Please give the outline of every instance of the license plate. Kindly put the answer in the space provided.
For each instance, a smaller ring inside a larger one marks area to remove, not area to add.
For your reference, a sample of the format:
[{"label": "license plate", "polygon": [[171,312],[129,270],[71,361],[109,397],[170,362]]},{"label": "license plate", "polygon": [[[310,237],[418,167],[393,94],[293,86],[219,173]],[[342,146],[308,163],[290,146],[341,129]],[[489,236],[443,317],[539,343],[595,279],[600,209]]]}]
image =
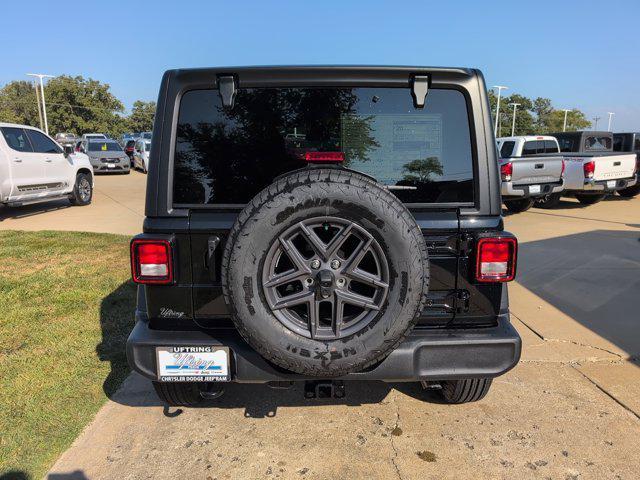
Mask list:
[{"label": "license plate", "polygon": [[108,163],[107,166],[107,168],[115,168],[115,164],[111,163]]},{"label": "license plate", "polygon": [[607,188],[612,189],[616,187],[616,183],[618,183],[614,180],[610,180],[612,181],[607,181],[606,186],[607,184]]},{"label": "license plate", "polygon": [[229,381],[229,347],[200,346],[186,347],[156,347],[157,363],[157,374],[160,382],[196,382]]},{"label": "license plate", "polygon": [[529,193],[532,194],[536,193],[540,193],[541,189],[540,185],[533,185],[529,186]]}]

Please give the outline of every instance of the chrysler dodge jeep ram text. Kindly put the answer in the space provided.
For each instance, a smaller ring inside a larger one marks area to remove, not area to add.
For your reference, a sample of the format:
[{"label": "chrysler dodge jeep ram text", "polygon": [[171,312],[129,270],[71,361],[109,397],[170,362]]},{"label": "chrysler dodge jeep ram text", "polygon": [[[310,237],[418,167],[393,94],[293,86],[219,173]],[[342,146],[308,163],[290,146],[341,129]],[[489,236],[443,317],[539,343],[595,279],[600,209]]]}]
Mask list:
[{"label": "chrysler dodge jeep ram text", "polygon": [[306,396],[343,395],[346,380],[417,382],[440,389],[446,402],[459,403],[483,399],[493,379],[511,369],[520,359],[521,341],[510,321],[506,283],[515,277],[517,240],[502,229],[500,176],[483,74],[474,69],[409,67],[247,67],[171,70],[163,76],[153,131],[143,232],[131,241],[132,276],[138,287],[136,324],[126,346],[131,367],[152,381],[160,398],[171,405],[196,405],[219,394],[223,382],[268,383],[276,387],[304,380]]}]

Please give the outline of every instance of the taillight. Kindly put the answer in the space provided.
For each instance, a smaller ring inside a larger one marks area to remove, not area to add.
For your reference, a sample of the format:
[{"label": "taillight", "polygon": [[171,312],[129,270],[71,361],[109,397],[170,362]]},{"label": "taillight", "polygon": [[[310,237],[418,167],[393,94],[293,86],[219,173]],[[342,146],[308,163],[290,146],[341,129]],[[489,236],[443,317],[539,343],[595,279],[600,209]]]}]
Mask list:
[{"label": "taillight", "polygon": [[305,153],[304,158],[306,162],[344,162],[344,152],[325,152],[309,151]]},{"label": "taillight", "polygon": [[510,181],[512,177],[513,170],[513,166],[511,162],[501,164],[500,169],[501,177],[502,181]]},{"label": "taillight", "polygon": [[565,162],[563,158],[561,161],[562,162],[561,171],[561,178],[565,177],[564,176],[565,170]]},{"label": "taillight", "polygon": [[134,239],[131,243],[131,263],[133,282],[143,284],[168,284],[173,281],[172,248],[170,242],[166,240],[138,239]]},{"label": "taillight", "polygon": [[583,164],[584,178],[589,179],[593,178],[595,170],[595,162],[593,161],[588,161],[590,162],[586,162]]},{"label": "taillight", "polygon": [[477,247],[477,258],[476,279],[481,282],[507,282],[513,280],[515,276],[516,267],[517,245],[517,241],[514,237],[481,238],[478,242]]}]

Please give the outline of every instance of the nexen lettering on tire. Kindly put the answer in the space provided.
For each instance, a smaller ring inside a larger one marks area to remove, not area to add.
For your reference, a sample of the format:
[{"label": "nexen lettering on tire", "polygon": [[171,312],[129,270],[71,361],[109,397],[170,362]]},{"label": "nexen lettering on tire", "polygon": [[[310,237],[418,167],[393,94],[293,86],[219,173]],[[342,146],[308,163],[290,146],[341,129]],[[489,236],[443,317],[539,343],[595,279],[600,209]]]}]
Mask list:
[{"label": "nexen lettering on tire", "polygon": [[283,368],[301,374],[323,377],[338,376],[363,369],[381,360],[400,344],[413,327],[425,305],[429,281],[429,266],[425,241],[412,215],[394,195],[368,177],[346,169],[310,168],[286,175],[258,194],[239,214],[226,243],[222,261],[223,293],[237,329],[249,344],[264,357]]}]

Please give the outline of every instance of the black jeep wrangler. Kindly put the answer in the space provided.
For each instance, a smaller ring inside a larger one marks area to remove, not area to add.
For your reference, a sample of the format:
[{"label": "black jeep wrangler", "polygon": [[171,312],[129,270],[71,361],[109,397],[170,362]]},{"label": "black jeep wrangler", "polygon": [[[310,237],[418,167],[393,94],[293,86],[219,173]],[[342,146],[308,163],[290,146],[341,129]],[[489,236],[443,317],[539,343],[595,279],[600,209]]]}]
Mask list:
[{"label": "black jeep wrangler", "polygon": [[483,399],[493,378],[511,369],[520,360],[521,340],[510,323],[506,283],[515,276],[517,241],[503,230],[495,145],[484,81],[478,70],[458,68],[333,66],[329,67],[249,67],[166,71],[160,89],[152,142],[143,233],[131,240],[132,278],[139,284],[135,327],[126,343],[131,368],[152,380],[159,397],[171,405],[195,405],[220,393],[222,382],[264,382],[276,387],[305,380],[307,396],[344,395],[344,380],[415,382],[440,388],[446,402],[459,403]]}]

